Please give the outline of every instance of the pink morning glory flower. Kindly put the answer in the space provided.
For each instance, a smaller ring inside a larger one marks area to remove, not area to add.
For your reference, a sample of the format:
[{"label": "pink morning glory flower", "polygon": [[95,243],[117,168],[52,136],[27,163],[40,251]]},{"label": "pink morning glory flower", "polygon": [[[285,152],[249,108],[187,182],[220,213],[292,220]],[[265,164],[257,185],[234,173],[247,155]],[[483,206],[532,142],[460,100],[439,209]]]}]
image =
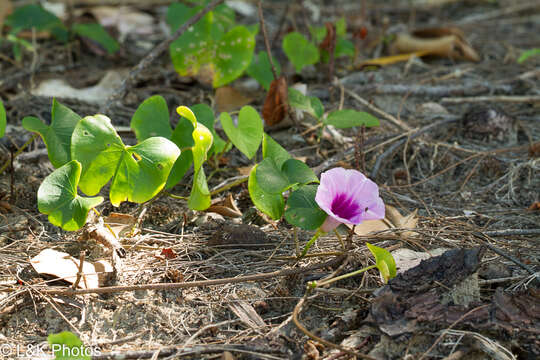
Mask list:
[{"label": "pink morning glory flower", "polygon": [[359,171],[351,169],[338,168],[334,168],[323,173],[317,191],[315,199],[320,208],[328,214],[327,218],[320,229],[325,233],[332,230],[342,223],[358,225],[365,220],[370,220],[383,219],[385,216],[385,207],[383,201],[379,196],[379,191],[378,186]]}]

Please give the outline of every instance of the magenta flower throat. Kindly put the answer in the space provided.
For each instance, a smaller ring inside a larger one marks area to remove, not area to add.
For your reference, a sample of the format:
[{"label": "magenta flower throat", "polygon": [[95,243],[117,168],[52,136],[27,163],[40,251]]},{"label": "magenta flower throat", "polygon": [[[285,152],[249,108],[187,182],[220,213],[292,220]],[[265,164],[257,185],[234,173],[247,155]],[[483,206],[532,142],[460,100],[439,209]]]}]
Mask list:
[{"label": "magenta flower throat", "polygon": [[340,223],[353,224],[359,224],[365,220],[383,219],[385,215],[385,209],[383,201],[379,196],[379,190],[377,185],[358,171],[350,169],[339,168],[335,168],[325,172],[321,176],[321,181],[316,194],[315,200],[322,210],[323,210],[329,215],[321,227],[322,231],[327,232],[337,227]]}]

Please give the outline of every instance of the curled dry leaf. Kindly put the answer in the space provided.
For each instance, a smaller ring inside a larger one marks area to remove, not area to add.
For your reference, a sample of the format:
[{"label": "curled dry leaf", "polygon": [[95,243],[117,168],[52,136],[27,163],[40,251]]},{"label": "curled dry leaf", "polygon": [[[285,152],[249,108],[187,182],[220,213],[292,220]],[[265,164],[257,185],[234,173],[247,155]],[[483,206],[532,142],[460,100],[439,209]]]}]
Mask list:
[{"label": "curled dry leaf", "polygon": [[[76,281],[80,261],[66,253],[51,249],[45,249],[29,261],[37,273],[50,275],[66,281],[72,284]],[[78,284],[78,287],[84,289],[100,287],[97,273],[94,265],[84,260],[81,279]]]},{"label": "curled dry leaf", "polygon": [[531,158],[540,157],[540,142],[537,142],[530,145],[529,150],[529,155]]},{"label": "curled dry leaf", "polygon": [[540,201],[536,201],[534,202],[529,206],[528,210],[535,211],[540,211]]},{"label": "curled dry leaf", "polygon": [[89,239],[93,239],[108,248],[115,251],[118,255],[118,256],[122,258],[126,256],[126,251],[120,243],[116,234],[109,229],[105,224],[102,218],[100,218],[96,223],[85,228],[79,237],[79,241],[83,241]]},{"label": "curled dry leaf", "polygon": [[418,30],[410,34],[397,34],[395,41],[391,44],[390,51],[393,54],[405,54],[419,52],[423,52],[423,55],[432,55],[451,58],[457,60],[465,60],[475,62],[481,61],[478,54],[466,40],[462,31],[456,28],[448,27],[450,28],[433,28]]},{"label": "curled dry leaf", "polygon": [[325,24],[326,28],[326,36],[319,46],[320,49],[323,50],[330,52],[335,48],[336,38],[336,32],[335,25],[330,22],[326,22]]},{"label": "curled dry leaf", "polygon": [[217,88],[215,92],[215,101],[218,112],[229,112],[240,108],[252,102],[253,98],[245,96],[245,95],[236,89],[230,86],[222,86],[224,87]]},{"label": "curled dry leaf", "polygon": [[[416,217],[417,209],[405,216],[404,216],[394,207],[386,204],[385,209],[385,218],[381,220],[368,220],[363,222],[355,227],[355,234],[362,236],[371,233],[385,230],[393,228],[406,229],[413,229],[417,226],[418,218]],[[400,231],[400,237],[407,238],[415,236],[415,232],[411,231]],[[346,225],[351,228],[352,228],[352,225]]]},{"label": "curled dry leaf", "polygon": [[217,213],[223,216],[230,217],[242,217],[242,212],[238,208],[231,194],[230,193],[225,200],[217,202],[217,203],[210,206],[207,210],[207,212],[212,212]]},{"label": "curled dry leaf", "polygon": [[262,110],[262,114],[265,121],[266,125],[271,126],[277,124],[283,120],[288,112],[288,91],[287,82],[284,76],[282,76],[272,81]]},{"label": "curled dry leaf", "polygon": [[128,214],[116,213],[114,212],[105,218],[105,223],[112,229],[115,234],[117,238],[128,237],[132,237],[133,235],[134,227],[137,221],[137,219],[133,216]]}]

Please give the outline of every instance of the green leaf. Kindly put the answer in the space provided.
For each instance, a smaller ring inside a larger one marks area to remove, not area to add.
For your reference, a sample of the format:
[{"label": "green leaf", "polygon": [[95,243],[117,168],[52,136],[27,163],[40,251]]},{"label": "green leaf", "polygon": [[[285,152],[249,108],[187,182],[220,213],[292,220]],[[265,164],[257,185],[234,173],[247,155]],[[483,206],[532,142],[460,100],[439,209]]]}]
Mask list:
[{"label": "green leaf", "polygon": [[354,44],[350,41],[342,38],[338,38],[334,52],[336,59],[337,57],[346,56],[353,57],[355,53],[355,49]]},{"label": "green leaf", "polygon": [[371,251],[375,258],[376,262],[376,266],[378,269],[385,284],[390,279],[396,276],[396,266],[395,261],[393,257],[390,252],[385,249],[372,245],[366,242],[367,247]]},{"label": "green leaf", "polygon": [[4,136],[7,123],[6,114],[6,112],[2,101],[0,98],[0,138]]},{"label": "green leaf", "polygon": [[53,99],[51,114],[51,124],[49,127],[36,117],[26,117],[22,120],[22,124],[25,129],[32,132],[36,132],[40,134],[47,148],[49,158],[54,167],[58,168],[71,160],[70,150],[72,134],[77,124],[82,118],[70,109]]},{"label": "green leaf", "polygon": [[318,27],[314,27],[310,26],[309,28],[313,41],[317,44],[321,43],[324,39],[326,36],[327,31],[326,26]]},{"label": "green leaf", "polygon": [[58,168],[45,178],[39,187],[37,195],[38,201],[38,208],[40,212],[47,215],[50,222],[54,225],[62,227],[64,230],[71,231],[77,230],[85,224],[88,211],[92,208],[98,205],[103,201],[102,197],[83,198],[77,194],[77,186],[79,182],[81,173],[81,165],[77,160],[73,160]]},{"label": "green leaf", "polygon": [[310,110],[307,112],[317,119],[320,119],[324,113],[324,107],[319,98],[315,97],[309,97],[310,101]]},{"label": "green leaf", "polygon": [[291,32],[284,37],[282,46],[285,53],[295,68],[297,73],[301,71],[303,67],[317,63],[319,60],[319,52],[316,46],[310,42],[301,34],[297,32]]},{"label": "green leaf", "polygon": [[306,230],[314,230],[320,227],[326,219],[327,215],[323,210],[321,210],[315,201],[315,197],[318,185],[305,185],[291,193],[287,202],[287,209],[285,212],[285,218],[290,224]]},{"label": "green leaf", "polygon": [[[261,50],[256,57],[254,55],[252,62],[246,70],[247,74],[253,78],[262,85],[264,89],[268,91],[271,83],[274,79],[270,63],[267,52]],[[273,58],[273,63],[274,63],[277,75],[279,76],[281,72],[281,68],[277,59]]]},{"label": "green leaf", "polygon": [[282,167],[281,172],[288,178],[289,185],[298,184],[306,184],[314,182],[319,182],[318,178],[312,170],[303,162],[299,160],[295,159],[290,159],[285,161]]},{"label": "green leaf", "polygon": [[[213,51],[214,47],[211,36],[213,17],[213,12],[210,12],[170,44],[170,54],[175,69],[181,76],[194,75],[198,73],[202,65],[212,62]],[[168,7],[166,19],[173,33],[193,16],[199,12],[203,7],[199,6],[191,8],[179,3],[173,3]]]},{"label": "green leaf", "polygon": [[194,173],[194,177],[192,190],[190,196],[188,200],[188,205],[190,209],[197,210],[204,210],[208,208],[211,204],[211,199],[210,192],[208,188],[206,177],[202,167]]},{"label": "green leaf", "polygon": [[[216,132],[214,128],[215,119],[213,111],[208,105],[204,104],[197,104],[191,107],[191,108],[197,120],[208,128],[212,134],[213,140],[213,144],[208,153],[208,156],[210,156],[214,153],[218,153],[222,152],[226,144],[226,143]],[[231,146],[229,143],[229,147]]]},{"label": "green leaf", "polygon": [[91,356],[87,355],[89,349],[85,349],[81,340],[73,333],[68,331],[64,331],[56,334],[52,334],[48,335],[47,339],[51,349],[55,356],[55,360],[91,360]]},{"label": "green leaf", "polygon": [[253,167],[250,173],[248,181],[248,188],[251,200],[258,209],[270,217],[274,220],[280,219],[283,213],[284,207],[285,205],[283,196],[280,194],[274,194],[268,193],[261,189],[261,188],[257,182],[257,178],[256,173],[258,165]]},{"label": "green leaf", "polygon": [[258,168],[256,172],[256,177],[257,183],[262,190],[267,193],[276,194],[280,194],[286,190],[290,184],[289,180],[285,174],[277,167],[274,161],[270,158],[265,158],[262,162],[257,165]]},{"label": "green leaf", "polygon": [[271,158],[275,163],[277,167],[281,169],[282,166],[285,161],[291,158],[291,155],[278,143],[272,138],[268,134],[264,133],[263,136],[262,147],[262,151],[263,159],[267,158]]},{"label": "green leaf", "polygon": [[346,33],[346,21],[344,17],[341,17],[341,18],[337,20],[335,24],[336,30],[336,35],[339,37],[344,36]]},{"label": "green leaf", "polygon": [[207,158],[208,151],[209,151],[212,145],[212,135],[210,131],[202,124],[198,123],[196,128],[192,134],[195,144],[193,148],[192,147],[193,155],[194,167],[196,171],[199,169]]},{"label": "green leaf", "polygon": [[113,54],[118,51],[120,47],[117,41],[98,23],[87,23],[85,24],[75,24],[73,27],[73,31],[80,36],[88,38],[96,42],[102,46],[106,50],[109,55]]},{"label": "green leaf", "polygon": [[35,4],[31,4],[17,8],[11,15],[6,18],[5,25],[11,27],[11,33],[16,34],[23,30],[35,28],[38,31],[48,31],[59,40],[63,42],[67,42],[69,38],[67,29],[63,24],[59,18],[39,5]]},{"label": "green leaf", "polygon": [[306,112],[315,118],[320,119],[324,112],[324,108],[320,100],[316,97],[310,97],[306,96],[299,91],[293,88],[288,88],[288,95],[289,105],[299,110]]},{"label": "green leaf", "polygon": [[[234,10],[229,7],[225,4],[223,4],[216,7],[213,11],[212,38],[216,39],[220,38],[225,32],[232,28],[235,24],[235,14]],[[209,3],[211,1],[207,1],[205,5]]]},{"label": "green leaf", "polygon": [[263,123],[257,111],[252,106],[244,106],[240,111],[238,118],[238,125],[236,128],[232,119],[228,113],[224,112],[220,114],[220,119],[223,129],[233,145],[237,147],[244,155],[250,159],[256,154],[263,137]]},{"label": "green leaf", "polygon": [[186,118],[183,117],[178,121],[177,125],[172,134],[171,139],[182,151],[187,148],[192,148],[195,144],[192,135],[194,128],[193,124]]},{"label": "green leaf", "polygon": [[180,155],[175,162],[167,179],[165,187],[166,189],[170,189],[180,182],[180,181],[184,176],[191,166],[193,162],[192,149],[182,150]]},{"label": "green leaf", "polygon": [[134,146],[125,146],[112,125],[109,118],[103,115],[86,116],[78,123],[73,133],[71,150],[72,158],[81,162],[83,169],[79,186],[84,193],[91,195],[97,194],[103,186],[111,180],[110,195],[111,203],[115,206],[126,200],[138,203],[148,201],[158,193],[164,186],[171,169],[180,152],[177,146],[168,139],[161,137],[155,137],[149,138]]},{"label": "green leaf", "polygon": [[518,59],[517,62],[520,64],[527,60],[529,58],[536,55],[540,55],[540,48],[532,48],[534,49],[530,49],[523,52],[522,53]]},{"label": "green leaf", "polygon": [[252,60],[255,42],[254,36],[245,26],[237,26],[232,29],[223,36],[219,41],[213,59],[213,64],[215,65],[214,72],[213,86],[218,87],[222,86],[238,78],[248,67]]},{"label": "green leaf", "polygon": [[329,113],[326,119],[323,119],[323,123],[326,125],[332,125],[338,128],[348,128],[356,126],[360,126],[364,125],[367,127],[379,126],[379,120],[370,114],[365,112],[360,112],[350,109],[343,110],[339,110]]},{"label": "green leaf", "polygon": [[161,136],[170,139],[173,132],[170,125],[169,116],[169,112],[167,104],[164,98],[159,95],[155,95],[148,98],[140,104],[133,116],[130,124],[131,128],[135,133],[138,141],[142,141],[148,138],[156,136]]}]

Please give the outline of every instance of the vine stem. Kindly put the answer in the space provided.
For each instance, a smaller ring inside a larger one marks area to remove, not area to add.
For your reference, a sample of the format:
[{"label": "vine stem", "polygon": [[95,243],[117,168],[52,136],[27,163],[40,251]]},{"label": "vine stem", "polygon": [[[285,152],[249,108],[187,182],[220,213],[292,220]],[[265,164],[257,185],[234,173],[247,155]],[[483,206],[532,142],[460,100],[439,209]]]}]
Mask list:
[{"label": "vine stem", "polygon": [[319,228],[312,238],[311,238],[305,246],[302,252],[298,258],[299,259],[303,258],[306,255],[313,243],[322,235],[326,233],[324,232]]},{"label": "vine stem", "polygon": [[314,288],[330,284],[337,281],[348,278],[353,276],[358,275],[366,271],[371,269],[376,268],[376,265],[373,265],[366,267],[353,272],[349,273],[329,279],[318,282],[314,282],[309,285]]},{"label": "vine stem", "polygon": [[[33,136],[16,151],[11,158],[12,159],[13,159],[22,153],[22,151],[32,143],[39,135],[35,133],[34,132]],[[9,165],[10,164],[10,160],[8,159],[0,169],[0,175],[2,174]]]}]

